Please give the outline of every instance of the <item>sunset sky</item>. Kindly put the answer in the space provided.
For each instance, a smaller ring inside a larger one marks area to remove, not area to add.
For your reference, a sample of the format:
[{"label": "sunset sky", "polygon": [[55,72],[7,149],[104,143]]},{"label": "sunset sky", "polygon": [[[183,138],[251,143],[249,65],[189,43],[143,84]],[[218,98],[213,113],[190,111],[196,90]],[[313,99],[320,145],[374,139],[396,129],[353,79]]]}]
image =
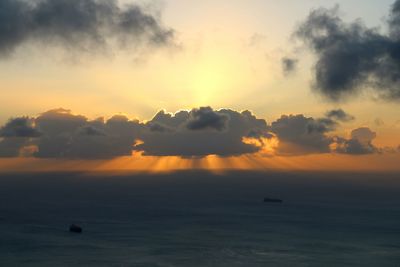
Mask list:
[{"label": "sunset sky", "polygon": [[399,170],[400,146],[400,1],[388,0],[302,0],[251,0],[188,1],[182,0],[150,1],[65,0],[24,1],[0,0],[0,148],[0,169],[7,171],[72,169],[113,170],[139,169],[143,171],[198,168],[213,169],[264,169]]}]

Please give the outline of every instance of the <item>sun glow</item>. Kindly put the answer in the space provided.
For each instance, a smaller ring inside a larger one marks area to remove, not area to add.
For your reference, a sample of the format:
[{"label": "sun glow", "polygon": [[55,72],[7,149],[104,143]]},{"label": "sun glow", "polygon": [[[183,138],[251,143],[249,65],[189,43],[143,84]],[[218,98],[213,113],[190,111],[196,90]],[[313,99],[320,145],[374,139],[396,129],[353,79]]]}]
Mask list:
[{"label": "sun glow", "polygon": [[242,140],[243,143],[255,146],[259,148],[260,150],[258,154],[260,154],[266,156],[273,156],[277,147],[279,146],[279,140],[277,137],[273,136],[269,138],[262,137],[258,138],[255,138],[243,137]]},{"label": "sun glow", "polygon": [[166,173],[185,170],[204,170],[216,173],[223,173],[227,171],[234,170],[273,171],[275,170],[294,171],[395,171],[399,171],[399,155],[395,154],[373,155],[367,155],[355,157],[350,155],[338,155],[330,154],[299,156],[288,157],[280,156],[267,157],[259,153],[228,157],[222,157],[214,155],[210,155],[200,158],[184,158],[173,156],[158,157],[152,156],[143,156],[139,153],[134,153],[132,156],[120,157],[110,160],[75,160],[24,158],[6,158],[0,159],[0,172],[87,172],[87,174],[101,172],[125,172]]},{"label": "sun glow", "polygon": [[223,59],[219,60],[221,61],[212,60],[202,63],[190,74],[193,78],[190,78],[191,82],[191,87],[194,93],[195,98],[193,99],[195,106],[207,105],[207,103],[212,103],[215,99],[222,98],[227,94],[232,85],[230,80],[233,74],[231,68],[223,63]]}]

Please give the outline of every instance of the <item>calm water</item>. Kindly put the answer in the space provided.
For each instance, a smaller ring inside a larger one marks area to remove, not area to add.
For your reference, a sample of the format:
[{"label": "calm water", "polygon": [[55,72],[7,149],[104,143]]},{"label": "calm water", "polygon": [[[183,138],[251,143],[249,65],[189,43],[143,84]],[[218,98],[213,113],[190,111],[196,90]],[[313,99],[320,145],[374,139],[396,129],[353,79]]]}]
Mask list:
[{"label": "calm water", "polygon": [[[0,266],[214,266],[400,266],[400,175],[392,174],[257,173],[245,172],[216,175],[203,172],[184,172],[170,175],[96,175],[66,174],[0,175]],[[67,232],[70,223],[77,223],[83,227],[84,233],[80,235]],[[275,197],[284,199],[284,204],[262,203],[263,197]]]}]

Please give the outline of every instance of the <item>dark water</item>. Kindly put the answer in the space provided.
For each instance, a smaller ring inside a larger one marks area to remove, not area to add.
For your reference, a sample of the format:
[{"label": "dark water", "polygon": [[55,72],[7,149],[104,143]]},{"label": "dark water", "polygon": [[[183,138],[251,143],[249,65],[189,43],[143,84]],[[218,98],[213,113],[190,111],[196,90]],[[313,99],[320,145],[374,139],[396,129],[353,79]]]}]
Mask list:
[{"label": "dark water", "polygon": [[[240,172],[217,175],[204,172],[183,172],[169,175],[103,175],[90,176],[75,174],[2,175],[0,179],[0,266],[265,266],[400,266],[400,175],[394,174],[258,173]],[[84,233],[80,235],[67,232],[71,223],[82,225]],[[263,203],[263,197],[275,197],[284,199],[284,204]]]}]

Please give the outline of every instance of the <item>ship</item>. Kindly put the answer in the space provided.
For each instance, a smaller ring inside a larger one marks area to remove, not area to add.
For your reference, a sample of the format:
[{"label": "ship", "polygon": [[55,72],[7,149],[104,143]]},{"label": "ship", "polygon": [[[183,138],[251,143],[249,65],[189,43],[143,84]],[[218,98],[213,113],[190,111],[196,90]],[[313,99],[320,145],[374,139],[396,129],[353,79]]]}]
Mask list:
[{"label": "ship", "polygon": [[79,226],[75,224],[71,224],[69,228],[70,233],[71,232],[78,233],[82,233],[82,228]]}]

